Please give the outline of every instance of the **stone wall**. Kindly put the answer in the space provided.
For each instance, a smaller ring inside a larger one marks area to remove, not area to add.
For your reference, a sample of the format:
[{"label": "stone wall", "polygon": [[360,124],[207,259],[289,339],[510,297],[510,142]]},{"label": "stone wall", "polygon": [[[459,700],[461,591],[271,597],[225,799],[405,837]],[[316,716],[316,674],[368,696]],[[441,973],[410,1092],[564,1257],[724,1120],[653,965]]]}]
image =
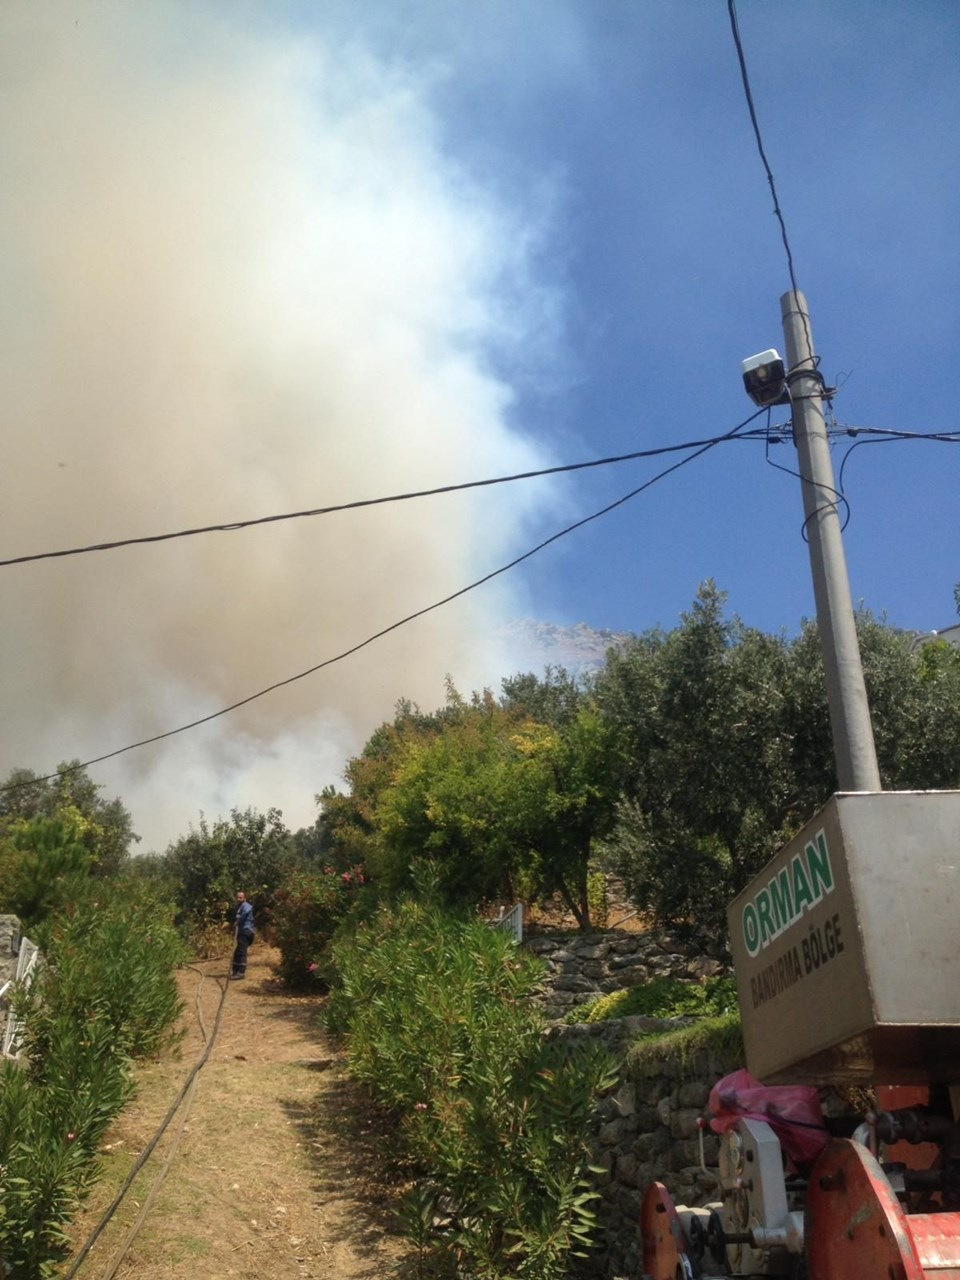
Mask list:
[{"label": "stone wall", "polygon": [[646,1187],[655,1180],[665,1184],[676,1202],[700,1206],[716,1197],[716,1166],[720,1140],[708,1131],[703,1134],[703,1156],[707,1172],[701,1165],[699,1121],[714,1083],[732,1070],[731,1064],[715,1061],[703,1052],[691,1066],[681,1069],[664,1062],[624,1072],[620,1085],[601,1103],[600,1126],[595,1149],[595,1164],[601,1169],[596,1188],[602,1196],[597,1208],[600,1225],[595,1253],[585,1271],[599,1277],[633,1277],[642,1274],[639,1240],[639,1205]]},{"label": "stone wall", "polygon": [[[15,979],[16,974],[20,941],[20,920],[14,915],[0,913],[0,989],[9,980]],[[6,1026],[7,1002],[5,998],[0,1004],[0,1047],[2,1047],[3,1034]]]},{"label": "stone wall", "polygon": [[719,958],[699,954],[696,948],[667,933],[613,931],[606,933],[580,934],[534,934],[525,939],[523,946],[546,961],[548,971],[544,1001],[548,1016],[553,1019],[563,1018],[574,1008],[604,995],[659,977],[695,979],[726,972]]},{"label": "stone wall", "polygon": [[[701,1204],[715,1198],[716,1177],[701,1168],[698,1122],[714,1083],[738,1065],[717,1060],[703,1050],[682,1068],[662,1060],[652,1065],[630,1064],[628,1047],[641,1035],[677,1030],[694,1020],[629,1017],[596,1023],[554,1023],[547,1035],[572,1042],[588,1039],[604,1046],[622,1065],[616,1085],[601,1102],[598,1127],[594,1137],[594,1164],[601,1170],[594,1185],[601,1198],[595,1208],[599,1221],[596,1250],[577,1270],[588,1277],[637,1277],[642,1273],[638,1234],[640,1198],[651,1181],[663,1181],[678,1203]],[[560,1020],[579,1004],[656,977],[695,979],[730,972],[717,958],[703,955],[667,933],[611,933],[579,936],[534,935],[523,944],[549,964],[545,1002],[550,1017]],[[704,1156],[708,1170],[717,1163],[718,1138],[704,1133]]]},{"label": "stone wall", "polygon": [[16,971],[20,940],[20,920],[14,915],[0,914],[0,988],[7,981],[15,977]]}]

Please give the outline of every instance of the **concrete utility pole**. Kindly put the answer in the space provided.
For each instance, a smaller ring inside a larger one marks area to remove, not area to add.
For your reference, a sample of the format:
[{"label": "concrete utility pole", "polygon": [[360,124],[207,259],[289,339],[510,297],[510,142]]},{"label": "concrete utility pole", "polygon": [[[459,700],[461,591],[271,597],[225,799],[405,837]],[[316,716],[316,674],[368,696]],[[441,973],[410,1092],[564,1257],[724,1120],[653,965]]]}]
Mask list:
[{"label": "concrete utility pole", "polygon": [[806,298],[799,290],[783,294],[781,303],[794,434],[798,455],[820,638],[824,660],[838,785],[840,791],[880,791],[881,786],[842,539],[837,493],[822,406],[823,381],[817,370]]}]

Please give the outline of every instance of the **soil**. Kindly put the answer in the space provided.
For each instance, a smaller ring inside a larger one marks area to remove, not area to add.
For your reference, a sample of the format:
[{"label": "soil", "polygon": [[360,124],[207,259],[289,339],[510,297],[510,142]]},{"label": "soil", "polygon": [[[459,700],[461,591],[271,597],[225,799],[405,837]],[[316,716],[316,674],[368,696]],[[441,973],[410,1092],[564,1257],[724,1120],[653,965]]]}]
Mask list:
[{"label": "soil", "polygon": [[[368,1280],[389,1275],[401,1264],[407,1249],[392,1221],[391,1208],[403,1190],[401,1175],[389,1165],[390,1131],[358,1087],[349,1080],[340,1050],[317,1023],[322,998],[289,995],[272,974],[277,954],[259,943],[251,951],[247,979],[229,984],[221,1028],[209,1060],[201,1072],[180,1144],[150,1213],[115,1275],[143,1280],[201,1280],[243,1275],[269,1280]],[[228,964],[217,959],[180,972],[183,1038],[177,1051],[137,1069],[138,1095],[106,1134],[103,1151],[104,1173],[73,1229],[77,1249],[85,1242],[169,1108],[203,1048],[197,999],[206,1027],[212,1030]],[[177,1125],[176,1119],[78,1272],[80,1280],[97,1280],[105,1274],[169,1151]]]}]

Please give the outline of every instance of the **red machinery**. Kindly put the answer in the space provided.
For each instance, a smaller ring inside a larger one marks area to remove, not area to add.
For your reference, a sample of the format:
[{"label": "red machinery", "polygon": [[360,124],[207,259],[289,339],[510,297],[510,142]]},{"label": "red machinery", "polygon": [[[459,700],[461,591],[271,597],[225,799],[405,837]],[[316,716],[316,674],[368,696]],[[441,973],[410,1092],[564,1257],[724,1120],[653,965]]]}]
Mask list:
[{"label": "red machinery", "polygon": [[[702,1207],[675,1206],[665,1185],[655,1181],[642,1198],[643,1280],[719,1280],[723,1277],[783,1276],[795,1280],[960,1280],[960,963],[956,921],[960,897],[960,792],[851,794],[835,796],[730,907],[730,929],[748,1065],[772,1086],[763,1090],[744,1071],[719,1083],[712,1094],[707,1123],[721,1135],[717,1199]],[[876,1111],[821,1120],[816,1086],[876,1085]]]}]

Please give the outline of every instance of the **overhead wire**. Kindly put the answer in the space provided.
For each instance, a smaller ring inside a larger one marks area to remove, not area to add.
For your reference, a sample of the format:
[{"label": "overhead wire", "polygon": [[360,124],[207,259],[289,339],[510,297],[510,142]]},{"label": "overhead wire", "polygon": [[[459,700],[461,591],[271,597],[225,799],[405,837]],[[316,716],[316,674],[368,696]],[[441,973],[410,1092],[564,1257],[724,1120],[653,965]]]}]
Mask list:
[{"label": "overhead wire", "polygon": [[898,443],[897,438],[886,436],[878,438],[874,437],[857,441],[848,448],[844,453],[839,470],[837,482],[841,492],[845,492],[844,487],[844,473],[851,454],[857,449],[866,445],[880,445]]},{"label": "overhead wire", "polygon": [[450,603],[514,568],[562,538],[617,509],[675,471],[687,465],[721,443],[736,438],[741,431],[767,410],[761,408],[721,436],[713,437],[689,454],[614,501],[565,527],[507,563],[440,599],[399,619],[339,653],[296,674],[277,681],[229,705],[170,730],[149,737],[46,775],[0,787],[1,794],[66,776],[134,750],[166,739],[208,723],[349,657],[403,626]]},{"label": "overhead wire", "polygon": [[[799,290],[796,275],[793,256],[785,220],[780,204],[775,178],[765,150],[754,100],[738,22],[735,0],[727,0],[728,15],[739,64],[743,89],[758,151],[768,181],[773,201],[773,212],[779,224],[791,286],[794,296]],[[813,353],[813,345],[808,318],[801,308],[800,313],[809,351]],[[819,357],[811,354],[814,372],[820,377],[818,369]],[[796,370],[791,369],[786,372],[788,376]],[[806,361],[800,360],[797,367]]]},{"label": "overhead wire", "polygon": [[188,528],[170,532],[111,540],[87,545],[0,559],[0,568],[50,559],[62,558],[138,545],[152,544],[217,532],[232,532],[256,526],[318,516],[429,497],[618,464],[630,461],[661,456],[719,442],[728,437],[712,437],[586,461],[560,465],[517,473],[314,508]]},{"label": "overhead wire", "polygon": [[888,444],[901,442],[905,440],[915,441],[920,440],[942,443],[960,444],[960,432],[911,432],[894,429],[842,425],[837,427],[836,434],[851,437],[864,436],[868,438],[858,439],[844,452],[840,467],[837,482],[842,493],[844,489],[844,472],[850,457],[855,450],[865,445]]}]

